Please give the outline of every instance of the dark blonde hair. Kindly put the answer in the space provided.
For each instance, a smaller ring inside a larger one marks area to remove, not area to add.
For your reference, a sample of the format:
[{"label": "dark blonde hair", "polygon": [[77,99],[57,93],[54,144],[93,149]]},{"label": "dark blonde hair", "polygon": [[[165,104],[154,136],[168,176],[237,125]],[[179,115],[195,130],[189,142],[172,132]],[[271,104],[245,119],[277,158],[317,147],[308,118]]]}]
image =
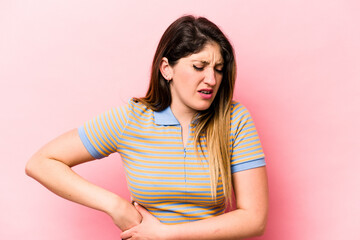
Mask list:
[{"label": "dark blonde hair", "polygon": [[152,66],[150,84],[146,96],[142,98],[133,98],[137,101],[139,101],[155,111],[161,111],[171,105],[171,97],[170,88],[160,72],[160,64],[163,57],[168,59],[170,66],[175,66],[179,59],[201,51],[208,43],[213,42],[219,45],[222,56],[224,61],[222,81],[217,94],[210,107],[206,110],[200,112],[197,116],[197,123],[195,127],[195,148],[203,150],[203,146],[200,142],[200,137],[204,136],[207,143],[208,158],[207,160],[209,165],[212,197],[215,199],[216,195],[216,186],[221,175],[225,198],[229,202],[231,198],[232,188],[229,145],[230,145],[230,113],[236,74],[236,64],[232,46],[227,38],[217,26],[206,18],[188,15],[179,18],[175,21],[167,28],[159,42],[153,61]]}]

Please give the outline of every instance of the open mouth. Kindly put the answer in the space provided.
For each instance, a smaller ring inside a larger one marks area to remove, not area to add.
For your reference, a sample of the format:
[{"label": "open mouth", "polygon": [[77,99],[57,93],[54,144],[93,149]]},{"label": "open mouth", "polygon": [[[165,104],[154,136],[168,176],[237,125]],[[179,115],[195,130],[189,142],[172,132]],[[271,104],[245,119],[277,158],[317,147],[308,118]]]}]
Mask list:
[{"label": "open mouth", "polygon": [[210,94],[214,91],[210,90],[199,90],[198,92],[202,93],[203,94]]}]

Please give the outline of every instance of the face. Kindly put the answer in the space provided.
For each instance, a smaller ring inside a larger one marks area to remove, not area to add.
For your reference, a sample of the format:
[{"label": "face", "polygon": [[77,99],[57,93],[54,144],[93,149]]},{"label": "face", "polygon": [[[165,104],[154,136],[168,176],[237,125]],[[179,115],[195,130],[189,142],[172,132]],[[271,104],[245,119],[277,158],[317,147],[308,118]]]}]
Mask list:
[{"label": "face", "polygon": [[168,66],[167,72],[168,76],[164,78],[170,79],[170,86],[172,101],[171,106],[172,110],[179,112],[188,112],[196,113],[196,112],[208,109],[213,101],[217,93],[222,80],[223,60],[219,45],[215,43],[208,43],[199,53],[193,54],[183,58],[179,59],[175,66]]}]

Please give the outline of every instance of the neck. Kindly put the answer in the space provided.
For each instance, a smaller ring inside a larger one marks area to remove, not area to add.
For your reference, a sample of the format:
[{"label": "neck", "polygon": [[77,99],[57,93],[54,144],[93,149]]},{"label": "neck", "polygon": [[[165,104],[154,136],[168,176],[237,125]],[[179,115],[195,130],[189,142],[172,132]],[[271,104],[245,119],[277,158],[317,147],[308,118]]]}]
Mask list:
[{"label": "neck", "polygon": [[189,109],[183,106],[180,106],[175,103],[171,103],[170,107],[175,117],[179,122],[182,126],[188,126],[191,122],[192,121],[194,116],[196,113],[196,111]]}]

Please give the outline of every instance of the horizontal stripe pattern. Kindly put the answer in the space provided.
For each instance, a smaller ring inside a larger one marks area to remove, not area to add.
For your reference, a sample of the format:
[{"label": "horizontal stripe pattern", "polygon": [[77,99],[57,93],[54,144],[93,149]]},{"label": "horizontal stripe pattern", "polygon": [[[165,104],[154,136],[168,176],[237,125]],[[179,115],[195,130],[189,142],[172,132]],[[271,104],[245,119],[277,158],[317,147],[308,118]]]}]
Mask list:
[{"label": "horizontal stripe pattern", "polygon": [[[223,190],[220,175],[217,187],[217,198],[212,200],[208,166],[206,161],[207,155],[206,146],[204,150],[204,155],[197,156],[193,143],[194,134],[193,130],[194,126],[190,125],[189,140],[184,148],[182,141],[181,127],[169,108],[161,112],[155,112],[140,103],[131,100],[127,106],[116,108],[101,115],[86,123],[79,128],[79,135],[88,151],[96,158],[102,158],[114,152],[119,152],[123,160],[126,172],[128,185],[133,200],[144,206],[163,223],[172,224],[198,220],[222,214],[225,209]],[[235,101],[232,106],[231,117],[231,164],[232,172],[235,172],[265,165],[264,156],[258,136],[252,119],[246,108]],[[207,140],[203,140],[204,146]]]}]

